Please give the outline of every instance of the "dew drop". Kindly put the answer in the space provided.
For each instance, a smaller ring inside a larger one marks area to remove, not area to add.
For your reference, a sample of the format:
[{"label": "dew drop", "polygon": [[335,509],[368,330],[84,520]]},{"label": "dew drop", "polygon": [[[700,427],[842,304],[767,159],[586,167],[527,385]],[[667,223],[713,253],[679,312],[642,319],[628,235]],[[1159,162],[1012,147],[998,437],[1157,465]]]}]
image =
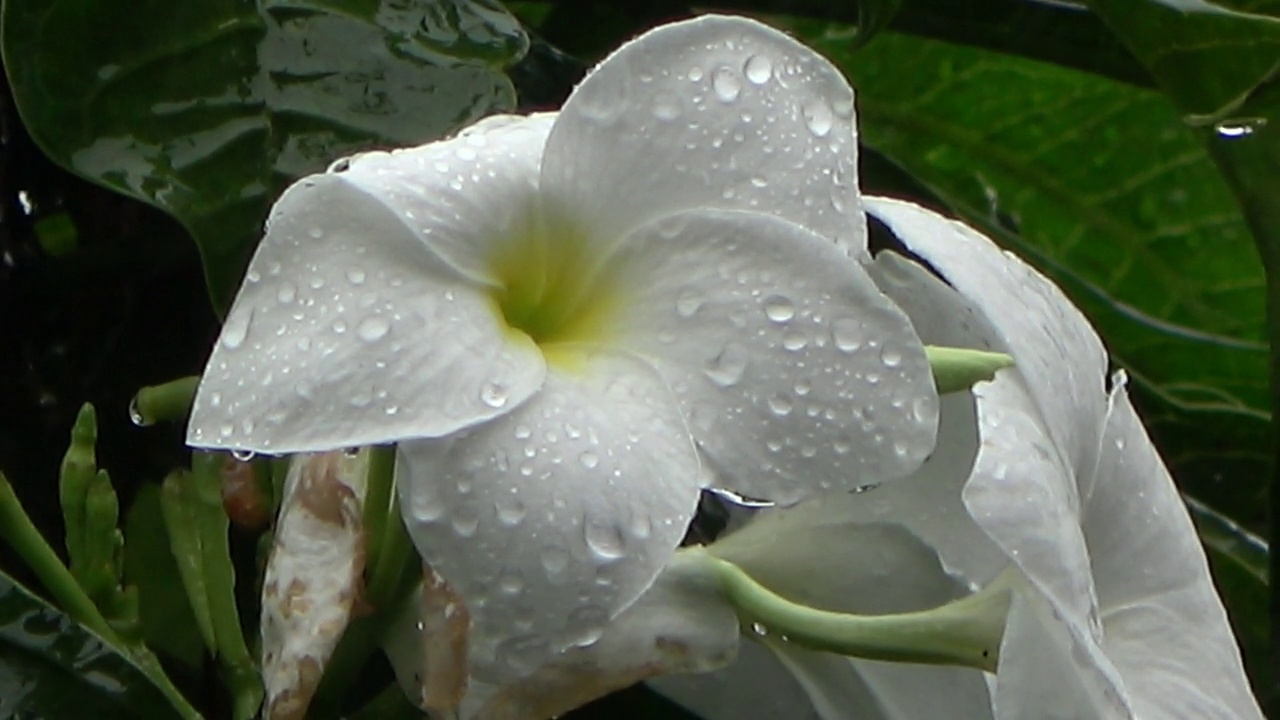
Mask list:
[{"label": "dew drop", "polygon": [[764,302],[764,310],[768,319],[776,323],[785,323],[791,320],[795,315],[795,309],[794,305],[790,299],[784,296],[775,294],[766,298]]},{"label": "dew drop", "polygon": [[741,380],[745,372],[748,361],[748,354],[744,347],[736,343],[728,343],[703,371],[707,377],[720,387],[728,387],[734,385]]},{"label": "dew drop", "polygon": [[296,287],[293,283],[286,281],[280,285],[277,290],[276,297],[277,301],[282,304],[286,304],[291,303],[295,300],[297,291]]},{"label": "dew drop", "polygon": [[816,137],[824,137],[831,131],[834,120],[834,113],[826,101],[819,97],[807,99],[802,105],[801,110],[804,121],[811,133]]},{"label": "dew drop", "polygon": [[233,458],[240,462],[246,463],[251,461],[256,457],[256,453],[254,451],[241,449],[233,449],[231,452]]},{"label": "dew drop", "polygon": [[569,556],[567,552],[564,548],[553,545],[548,545],[542,549],[540,560],[543,567],[548,575],[554,577],[564,572],[568,566],[569,560]]},{"label": "dew drop", "polygon": [[793,403],[790,397],[785,393],[777,393],[769,398],[768,403],[771,412],[780,417],[784,417],[790,414],[793,409]]},{"label": "dew drop", "polygon": [[595,453],[589,450],[579,454],[579,461],[586,469],[595,469],[599,464],[599,456]]},{"label": "dew drop", "polygon": [[514,433],[515,438],[522,440],[530,438],[532,434],[532,430],[528,425],[520,424],[515,428]]},{"label": "dew drop", "polygon": [[849,318],[841,318],[833,322],[832,327],[833,340],[837,349],[845,353],[852,353],[858,350],[862,345],[862,333],[860,325],[856,320]]},{"label": "dew drop", "polygon": [[885,367],[890,368],[898,367],[901,363],[903,359],[901,353],[895,350],[885,347],[881,353],[881,360]]},{"label": "dew drop", "polygon": [[752,55],[746,61],[744,65],[743,72],[747,79],[751,82],[757,85],[761,85],[767,82],[772,77],[773,71],[773,66],[771,61],[768,57],[761,55]]},{"label": "dew drop", "polygon": [[586,647],[595,643],[602,637],[604,630],[608,623],[608,614],[602,609],[595,606],[587,606],[578,609],[571,613],[568,619],[569,625],[575,629],[567,639],[570,644],[577,647]]},{"label": "dew drop", "polygon": [[313,239],[321,239],[324,235],[324,230],[319,227],[313,227],[308,230],[308,235]]},{"label": "dew drop", "polygon": [[660,120],[667,121],[671,121],[676,119],[681,115],[682,111],[680,99],[674,95],[669,93],[660,93],[654,100],[652,108],[653,115]]},{"label": "dew drop", "polygon": [[223,347],[229,350],[233,350],[241,346],[247,338],[254,313],[253,309],[249,308],[247,312],[234,313],[223,326],[221,340]]},{"label": "dew drop", "polygon": [[373,315],[362,320],[358,325],[356,331],[360,339],[366,342],[374,342],[386,336],[390,328],[390,321],[385,317],[378,315]]},{"label": "dew drop", "polygon": [[146,427],[154,424],[142,414],[138,406],[138,399],[135,394],[130,403],[128,409],[130,420],[135,426],[142,427]]},{"label": "dew drop", "polygon": [[721,102],[730,103],[734,101],[739,97],[742,88],[741,83],[735,71],[727,66],[721,66],[714,71],[711,81],[713,90],[716,96]]},{"label": "dew drop", "polygon": [[350,283],[354,285],[360,285],[364,283],[367,277],[366,273],[363,269],[356,267],[350,267],[345,272],[345,276]]},{"label": "dew drop", "polygon": [[495,509],[499,522],[506,527],[513,527],[519,525],[523,520],[527,513],[527,509],[524,503],[516,497],[506,498],[495,503]]},{"label": "dew drop", "polygon": [[793,330],[784,335],[782,344],[784,348],[789,351],[795,352],[804,349],[808,344],[808,337],[802,332],[797,330]]},{"label": "dew drop", "polygon": [[[494,381],[490,381],[483,386],[480,393],[480,397],[483,403],[488,406],[496,409],[505,406],[509,398],[509,394],[507,386],[500,382]],[[520,428],[517,428],[517,437],[520,438]]]},{"label": "dew drop", "polygon": [[619,527],[611,522],[598,522],[588,519],[584,524],[583,530],[584,538],[588,548],[596,559],[606,562],[611,562],[622,557],[626,551],[626,542]]},{"label": "dew drop", "polygon": [[455,532],[459,537],[468,538],[474,536],[478,529],[480,518],[479,513],[472,503],[468,502],[456,507],[451,518],[451,524]]},{"label": "dew drop", "polygon": [[508,568],[499,576],[498,585],[499,591],[507,595],[517,595],[524,589],[524,581],[522,573],[518,569]]},{"label": "dew drop", "polygon": [[700,291],[691,287],[686,287],[678,293],[675,303],[675,308],[678,315],[687,318],[695,314],[701,307],[704,301],[704,297]]},{"label": "dew drop", "polygon": [[335,334],[344,334],[347,329],[347,325],[345,321],[341,319],[337,319],[332,323],[331,328]]}]

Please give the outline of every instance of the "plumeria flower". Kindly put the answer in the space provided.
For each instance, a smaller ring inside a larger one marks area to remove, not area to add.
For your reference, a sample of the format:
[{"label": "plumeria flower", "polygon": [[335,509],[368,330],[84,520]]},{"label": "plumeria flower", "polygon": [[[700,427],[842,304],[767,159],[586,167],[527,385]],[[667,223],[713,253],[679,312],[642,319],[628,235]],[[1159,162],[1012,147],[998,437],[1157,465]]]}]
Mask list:
[{"label": "plumeria flower", "polygon": [[745,19],[707,17],[659,28],[626,45],[592,71],[557,114],[490,118],[450,139],[407,150],[363,154],[296,183],[278,200],[199,387],[188,432],[190,445],[275,453],[313,452],[376,443],[398,443],[398,486],[404,519],[422,559],[463,599],[471,619],[469,657],[476,680],[494,682],[527,675],[567,648],[591,644],[653,581],[684,534],[705,485],[787,505],[826,490],[890,481],[913,471],[933,448],[938,402],[925,350],[906,315],[876,287],[865,270],[865,224],[856,189],[851,88],[828,62],[779,32]]},{"label": "plumeria flower", "polygon": [[[763,515],[723,541],[720,551],[777,593],[845,612],[900,612],[931,607],[948,599],[948,580],[972,587],[983,586],[1008,566],[1014,589],[1000,644],[998,669],[988,684],[979,670],[887,664],[818,653],[775,642],[744,649],[742,661],[716,675],[664,679],[658,687],[710,718],[790,717],[839,718],[1014,718],[1233,720],[1262,717],[1242,670],[1240,657],[1188,512],[1127,397],[1123,373],[1108,378],[1105,349],[1083,316],[1051,282],[971,229],[907,202],[866,197],[867,209],[947,282],[894,252],[881,252],[870,271],[874,279],[909,315],[925,342],[999,350],[1014,356],[1016,366],[975,389],[976,403],[961,395],[944,398],[936,454],[914,475],[890,486]],[[884,560],[831,567],[841,548],[874,528],[897,527],[902,537],[883,541]],[[833,523],[858,526],[859,532],[803,544],[805,529]],[[752,706],[737,704],[728,688],[744,688],[775,698]],[[914,545],[933,550],[905,560]]]}]

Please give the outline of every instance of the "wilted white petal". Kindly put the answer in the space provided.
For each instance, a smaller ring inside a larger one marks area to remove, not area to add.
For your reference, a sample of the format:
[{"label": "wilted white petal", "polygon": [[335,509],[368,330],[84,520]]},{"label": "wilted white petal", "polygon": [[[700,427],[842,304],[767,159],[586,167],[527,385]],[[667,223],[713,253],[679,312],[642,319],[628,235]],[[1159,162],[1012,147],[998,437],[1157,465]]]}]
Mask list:
[{"label": "wilted white petal", "polygon": [[267,697],[264,717],[274,720],[302,719],[331,654],[345,630],[360,591],[364,562],[364,542],[361,514],[368,460],[365,452],[350,458],[341,451],[293,458],[274,540],[264,577],[261,621],[263,678]]},{"label": "wilted white petal", "polygon": [[689,420],[693,435],[722,477],[717,482],[741,494],[788,504],[823,489],[857,486],[897,478],[915,469],[932,449],[937,419],[937,398],[924,349],[903,313],[877,289],[861,268],[826,241],[782,220],[750,213],[702,210],[671,216],[634,232],[601,272],[601,279],[626,299],[616,341],[651,360],[673,388]]},{"label": "wilted white petal", "polygon": [[536,391],[546,369],[541,355],[527,337],[511,335],[495,312],[487,289],[460,274],[430,249],[425,239],[389,207],[339,173],[312,177],[289,188],[273,209],[266,236],[257,251],[204,374],[193,407],[188,436],[189,445],[283,452],[322,450],[447,434],[506,412]]},{"label": "wilted white petal", "polygon": [[860,257],[865,251],[865,222],[858,202],[852,89],[832,64],[783,33],[743,18],[707,16],[688,22],[660,27],[623,46],[595,69],[567,100],[548,139],[541,186],[553,208],[572,210],[578,228],[601,243],[619,242],[633,228],[675,212],[693,208],[757,210],[796,224],[849,248]]},{"label": "wilted white petal", "polygon": [[419,552],[462,596],[474,619],[470,656],[476,677],[499,684],[532,672],[562,649],[595,642],[611,619],[645,590],[678,545],[697,504],[698,459],[670,391],[653,370],[634,358],[585,352],[577,370],[552,369],[541,392],[523,406],[474,430],[442,440],[401,443],[401,507]]}]

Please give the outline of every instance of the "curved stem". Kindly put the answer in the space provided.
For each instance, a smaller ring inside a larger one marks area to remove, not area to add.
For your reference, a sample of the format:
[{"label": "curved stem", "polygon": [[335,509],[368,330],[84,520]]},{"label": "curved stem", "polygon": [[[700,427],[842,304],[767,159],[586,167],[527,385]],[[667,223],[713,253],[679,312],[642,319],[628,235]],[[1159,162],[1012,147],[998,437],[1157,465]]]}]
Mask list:
[{"label": "curved stem", "polygon": [[796,604],[762,586],[736,565],[708,554],[707,558],[720,580],[728,598],[745,624],[806,648],[866,659],[975,667],[993,673],[998,663],[998,654],[1011,595],[1010,574],[1006,572],[977,593],[930,610],[886,615],[856,615],[823,610]]}]

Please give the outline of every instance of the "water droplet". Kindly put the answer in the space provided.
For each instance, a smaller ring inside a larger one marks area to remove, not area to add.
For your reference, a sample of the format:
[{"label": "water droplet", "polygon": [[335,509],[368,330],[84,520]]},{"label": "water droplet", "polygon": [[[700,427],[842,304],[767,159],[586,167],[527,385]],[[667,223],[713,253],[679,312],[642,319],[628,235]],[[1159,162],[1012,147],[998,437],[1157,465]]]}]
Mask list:
[{"label": "water droplet", "polygon": [[256,457],[256,453],[252,450],[234,449],[231,452],[233,458],[240,462],[250,462]]},{"label": "water droplet", "polygon": [[1236,139],[1252,135],[1266,124],[1267,120],[1264,116],[1255,118],[1235,118],[1222,121],[1215,126],[1216,133],[1221,137],[1229,139]]},{"label": "water droplet", "polygon": [[681,101],[678,97],[670,93],[660,93],[655,97],[652,108],[653,115],[660,120],[669,121],[677,119],[682,113]]},{"label": "water droplet", "polygon": [[286,281],[279,286],[276,295],[277,301],[282,304],[292,303],[296,297],[296,287],[293,283]]},{"label": "water droplet", "polygon": [[424,483],[410,492],[409,512],[413,520],[418,522],[429,523],[440,519],[447,510],[447,505],[437,493],[437,489],[433,486]]},{"label": "water droplet", "polygon": [[611,522],[598,522],[588,519],[583,526],[584,538],[588,548],[597,559],[606,562],[611,562],[624,556],[626,549],[626,541],[619,527]]},{"label": "water droplet", "polygon": [[344,334],[347,329],[347,323],[341,319],[337,319],[332,323],[331,328],[335,334]]},{"label": "water droplet", "polygon": [[599,456],[595,453],[591,451],[584,451],[579,457],[580,462],[586,469],[593,469],[597,467],[599,463]]},{"label": "water droplet", "polygon": [[459,537],[468,538],[474,536],[478,529],[480,514],[472,502],[466,502],[454,509],[451,519],[451,523],[455,532]]},{"label": "water droplet", "polygon": [[544,569],[549,576],[554,577],[564,572],[568,566],[569,560],[569,556],[566,550],[559,546],[549,545],[544,547],[541,553],[541,562]]},{"label": "water droplet", "polygon": [[357,334],[364,342],[374,342],[386,336],[390,328],[390,321],[384,317],[379,315],[375,315],[366,318],[359,323],[357,327]]},{"label": "water droplet", "polygon": [[233,313],[222,327],[221,343],[227,350],[234,350],[243,344],[248,335],[254,314],[252,307],[245,310]]},{"label": "water droplet", "polygon": [[526,425],[520,424],[515,428],[514,433],[515,438],[522,440],[527,439],[532,436],[532,431],[530,427]]},{"label": "water droplet", "polygon": [[761,85],[767,82],[772,77],[773,67],[771,60],[767,57],[762,55],[752,55],[746,61],[744,65],[743,72],[749,81],[757,85]]},{"label": "water droplet", "polygon": [[785,323],[791,320],[795,315],[795,309],[794,305],[790,299],[784,296],[775,294],[766,298],[764,302],[764,310],[768,319],[776,323]]},{"label": "water droplet", "polygon": [[[483,386],[480,393],[480,397],[483,403],[492,408],[500,408],[506,405],[509,397],[509,392],[507,386],[500,382],[494,381],[490,381]],[[524,439],[528,437],[526,434],[523,438],[520,435],[521,428],[517,428],[517,438]]]},{"label": "water droplet", "polygon": [[527,509],[525,504],[519,499],[514,497],[504,499],[500,500],[495,503],[495,509],[499,522],[503,525],[509,527],[513,527],[520,524],[527,514]]},{"label": "water droplet", "polygon": [[572,612],[568,619],[569,625],[575,629],[567,639],[570,644],[579,647],[587,647],[597,642],[603,634],[604,630],[608,623],[608,614],[602,609],[595,606],[585,606]]},{"label": "water droplet", "polygon": [[324,230],[319,227],[313,227],[308,230],[308,235],[313,239],[321,239],[324,235]]},{"label": "water droplet", "polygon": [[903,358],[900,352],[886,347],[881,351],[881,359],[886,368],[891,368],[898,367],[901,363]]},{"label": "water droplet", "polygon": [[789,395],[785,393],[777,393],[769,398],[768,403],[770,410],[779,417],[783,417],[791,413],[793,407],[793,403]]},{"label": "water droplet", "polygon": [[346,277],[351,284],[356,285],[360,285],[364,283],[367,277],[366,273],[363,269],[356,267],[350,267],[345,272]]},{"label": "water droplet", "polygon": [[832,327],[833,340],[837,349],[845,353],[851,353],[857,351],[862,345],[862,329],[858,321],[851,318],[841,318],[833,322]]},{"label": "water droplet", "polygon": [[793,330],[786,333],[783,339],[783,346],[786,350],[794,352],[801,350],[808,345],[808,338],[804,333],[798,330]]},{"label": "water droplet", "polygon": [[690,317],[696,313],[701,307],[704,301],[704,297],[698,289],[690,287],[685,287],[678,294],[675,303],[675,308],[678,315],[685,318]]},{"label": "water droplet", "polygon": [[508,568],[499,576],[498,585],[499,591],[508,595],[515,595],[520,593],[524,587],[524,581],[522,573],[518,569],[512,568]]},{"label": "water droplet", "polygon": [[142,427],[146,427],[154,424],[142,414],[138,406],[138,399],[135,394],[130,403],[128,409],[130,420],[135,426]]},{"label": "water droplet", "polygon": [[547,643],[541,637],[533,635],[505,639],[498,645],[497,656],[517,675],[521,676],[526,675],[537,669],[538,665],[543,661],[548,653]]},{"label": "water droplet", "polygon": [[734,101],[739,97],[742,87],[736,72],[727,66],[721,66],[714,71],[711,81],[713,90],[717,98],[722,102],[729,103]]},{"label": "water droplet", "polygon": [[807,99],[802,105],[801,110],[804,121],[811,133],[816,137],[824,137],[831,131],[834,120],[834,113],[825,100],[819,97]]},{"label": "water droplet", "polygon": [[744,347],[736,343],[728,343],[703,371],[708,378],[721,387],[728,387],[734,385],[742,379],[748,363],[748,353]]},{"label": "water droplet", "polygon": [[688,71],[687,76],[690,82],[699,82],[703,79],[704,75],[703,69],[699,67],[693,67]]}]

